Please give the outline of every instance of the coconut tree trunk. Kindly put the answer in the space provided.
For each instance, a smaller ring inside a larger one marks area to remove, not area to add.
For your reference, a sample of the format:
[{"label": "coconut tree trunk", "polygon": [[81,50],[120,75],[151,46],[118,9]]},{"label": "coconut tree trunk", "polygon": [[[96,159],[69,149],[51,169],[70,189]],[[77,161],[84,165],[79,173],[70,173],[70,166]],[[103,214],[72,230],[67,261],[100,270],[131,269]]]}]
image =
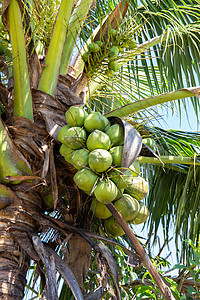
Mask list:
[{"label": "coconut tree trunk", "polygon": [[[22,171],[22,175],[18,176],[16,184],[16,176],[7,176],[6,179],[7,186],[0,183],[0,299],[23,299],[26,282],[26,276],[29,266],[30,258],[38,261],[38,255],[34,250],[31,241],[31,236],[39,230],[40,224],[33,218],[33,213],[42,211],[43,202],[40,190],[41,184],[39,176],[26,175],[24,176]],[[47,137],[48,133],[42,128],[41,129],[29,120],[21,117],[11,118],[7,124],[9,129],[10,139],[13,144],[13,148],[12,156],[14,157],[16,152],[20,154],[32,167],[33,174],[40,175],[44,161],[44,155],[42,151],[41,144],[45,145],[44,140],[48,141]],[[12,181],[15,181],[14,185]]]},{"label": "coconut tree trunk", "polygon": [[24,294],[24,290],[26,283],[26,275],[29,265],[30,255],[36,259],[37,255],[32,251],[31,244],[29,239],[32,233],[38,229],[38,225],[29,212],[35,210],[41,210],[41,203],[40,198],[26,191],[32,186],[29,184],[21,184],[12,189],[12,190],[0,184],[0,200],[1,204],[0,217],[0,299],[22,299]]}]

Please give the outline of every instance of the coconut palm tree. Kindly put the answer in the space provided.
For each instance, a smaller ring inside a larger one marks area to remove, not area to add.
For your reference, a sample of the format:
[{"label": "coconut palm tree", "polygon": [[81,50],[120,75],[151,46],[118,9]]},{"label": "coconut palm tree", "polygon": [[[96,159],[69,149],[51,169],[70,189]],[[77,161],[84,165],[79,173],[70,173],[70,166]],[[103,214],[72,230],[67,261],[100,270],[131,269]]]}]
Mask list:
[{"label": "coconut palm tree", "polygon": [[[155,167],[148,171],[150,180],[157,185],[155,190],[150,190],[149,204],[152,215],[151,229],[159,223],[158,218],[162,217],[164,227],[168,225],[170,215],[176,216],[177,234],[181,231],[188,237],[187,233],[197,240],[199,231],[198,194],[198,159],[194,158],[199,148],[197,135],[164,132],[157,128],[150,128],[148,121],[156,112],[155,106],[168,102],[174,107],[174,100],[186,107],[186,100],[179,100],[189,97],[194,108],[198,113],[198,87],[188,88],[196,85],[199,79],[198,13],[199,5],[197,1],[190,1],[176,4],[172,1],[162,3],[143,1],[138,6],[137,1],[122,1],[114,8],[112,2],[72,1],[73,0],[20,2],[16,0],[6,1],[2,0],[1,47],[1,81],[0,86],[1,104],[0,139],[0,197],[1,243],[0,294],[2,299],[22,299],[26,282],[26,274],[29,268],[31,259],[38,263],[34,274],[40,274],[43,296],[49,299],[57,299],[56,270],[62,275],[77,299],[82,299],[83,286],[91,260],[92,248],[95,252],[101,276],[101,290],[112,280],[113,286],[109,285],[109,293],[120,299],[120,294],[114,262],[107,248],[95,242],[98,220],[90,219],[87,195],[80,191],[72,179],[76,170],[60,156],[59,149],[58,132],[61,127],[66,125],[65,112],[72,105],[85,105],[88,111],[100,111],[108,117],[116,117],[125,118],[145,137],[151,136],[155,139],[161,158],[152,157],[152,152],[147,146],[140,154],[138,161],[143,164],[150,164]],[[146,263],[166,299],[174,298],[147,258],[144,250],[135,238],[130,229],[111,205],[108,207],[124,229],[140,256],[146,259]],[[156,217],[152,209],[158,202],[157,194],[163,183],[167,182],[169,189]],[[121,51],[114,59],[108,60],[111,45],[116,47]],[[102,42],[102,48],[97,53],[93,50],[86,54],[89,45],[93,46],[98,41]],[[65,245],[68,240],[68,250],[59,257],[54,250],[59,246]],[[138,138],[134,159],[138,156],[141,146],[141,138]],[[167,165],[171,179],[166,180],[163,165]],[[187,211],[183,209],[188,200],[194,199]],[[190,217],[193,223],[192,227],[187,223]],[[46,244],[41,242],[41,238],[46,238]],[[170,161],[172,154],[174,165]],[[179,180],[174,180],[174,173]],[[160,177],[162,182],[158,183]]]}]

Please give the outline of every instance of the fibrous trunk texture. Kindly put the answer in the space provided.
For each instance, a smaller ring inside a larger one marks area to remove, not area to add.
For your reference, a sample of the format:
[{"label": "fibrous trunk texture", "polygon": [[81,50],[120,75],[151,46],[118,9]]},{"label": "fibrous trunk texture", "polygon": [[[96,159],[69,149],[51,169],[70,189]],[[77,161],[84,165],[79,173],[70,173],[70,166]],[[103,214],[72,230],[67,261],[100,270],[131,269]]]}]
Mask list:
[{"label": "fibrous trunk texture", "polygon": [[[41,208],[41,203],[40,198],[26,191],[30,188],[30,185],[22,184],[12,190],[4,186],[0,186],[0,202],[6,204],[6,206],[0,210],[0,299],[12,300],[10,299],[20,300],[23,298],[26,281],[26,274],[29,267],[29,259],[28,251],[31,255],[30,235],[38,229],[38,225],[32,217],[30,212],[34,210],[39,211]],[[34,252],[31,256],[34,258]]]}]

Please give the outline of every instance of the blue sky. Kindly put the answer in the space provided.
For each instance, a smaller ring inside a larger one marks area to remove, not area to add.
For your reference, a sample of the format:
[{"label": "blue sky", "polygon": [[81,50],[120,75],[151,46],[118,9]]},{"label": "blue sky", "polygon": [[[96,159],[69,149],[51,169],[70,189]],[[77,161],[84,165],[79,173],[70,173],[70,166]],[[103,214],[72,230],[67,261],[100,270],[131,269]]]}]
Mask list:
[{"label": "blue sky", "polygon": [[161,127],[167,130],[168,129],[172,129],[186,131],[199,131],[200,129],[200,124],[197,119],[195,114],[194,110],[191,105],[188,105],[187,114],[187,116],[184,109],[182,109],[182,114],[181,119],[180,121],[180,116],[178,112],[176,112],[172,115],[171,111],[167,114],[164,110],[159,113],[163,116],[159,120],[159,124],[158,122],[154,122],[155,125],[159,127]]}]

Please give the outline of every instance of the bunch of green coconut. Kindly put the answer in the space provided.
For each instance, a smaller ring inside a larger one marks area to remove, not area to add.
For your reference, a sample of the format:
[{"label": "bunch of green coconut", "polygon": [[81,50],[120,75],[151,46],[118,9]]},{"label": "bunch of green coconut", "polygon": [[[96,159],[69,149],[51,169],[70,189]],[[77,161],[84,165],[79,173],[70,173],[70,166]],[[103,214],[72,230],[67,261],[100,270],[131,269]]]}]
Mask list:
[{"label": "bunch of green coconut", "polygon": [[109,42],[106,42],[101,40],[95,41],[87,45],[88,50],[82,56],[82,58],[85,63],[85,64],[89,66],[89,70],[93,65],[96,67],[96,63],[102,64],[102,61],[105,61],[107,66],[106,75],[111,76],[116,72],[119,70],[119,64],[117,60],[118,56],[119,56],[120,52],[122,52],[124,48],[134,49],[136,47],[136,43],[134,39],[130,40],[132,41],[127,41],[124,36],[122,37],[115,29],[111,28],[110,29],[108,33],[108,38]]},{"label": "bunch of green coconut", "polygon": [[113,124],[104,116],[99,112],[93,112],[88,115],[82,107],[71,106],[65,114],[68,125],[63,126],[58,133],[58,139],[62,144],[60,148],[60,154],[64,157],[66,161],[74,166],[78,170],[74,176],[74,181],[79,188],[91,197],[91,210],[95,216],[105,220],[104,224],[107,233],[115,237],[123,235],[125,233],[112,216],[106,205],[112,202],[118,211],[126,221],[136,225],[145,222],[149,214],[147,207],[140,201],[147,195],[148,189],[148,184],[145,179],[139,176],[140,171],[140,167],[139,163],[135,161],[129,168],[124,169],[121,167],[124,141],[124,130],[123,126],[117,123]]}]

